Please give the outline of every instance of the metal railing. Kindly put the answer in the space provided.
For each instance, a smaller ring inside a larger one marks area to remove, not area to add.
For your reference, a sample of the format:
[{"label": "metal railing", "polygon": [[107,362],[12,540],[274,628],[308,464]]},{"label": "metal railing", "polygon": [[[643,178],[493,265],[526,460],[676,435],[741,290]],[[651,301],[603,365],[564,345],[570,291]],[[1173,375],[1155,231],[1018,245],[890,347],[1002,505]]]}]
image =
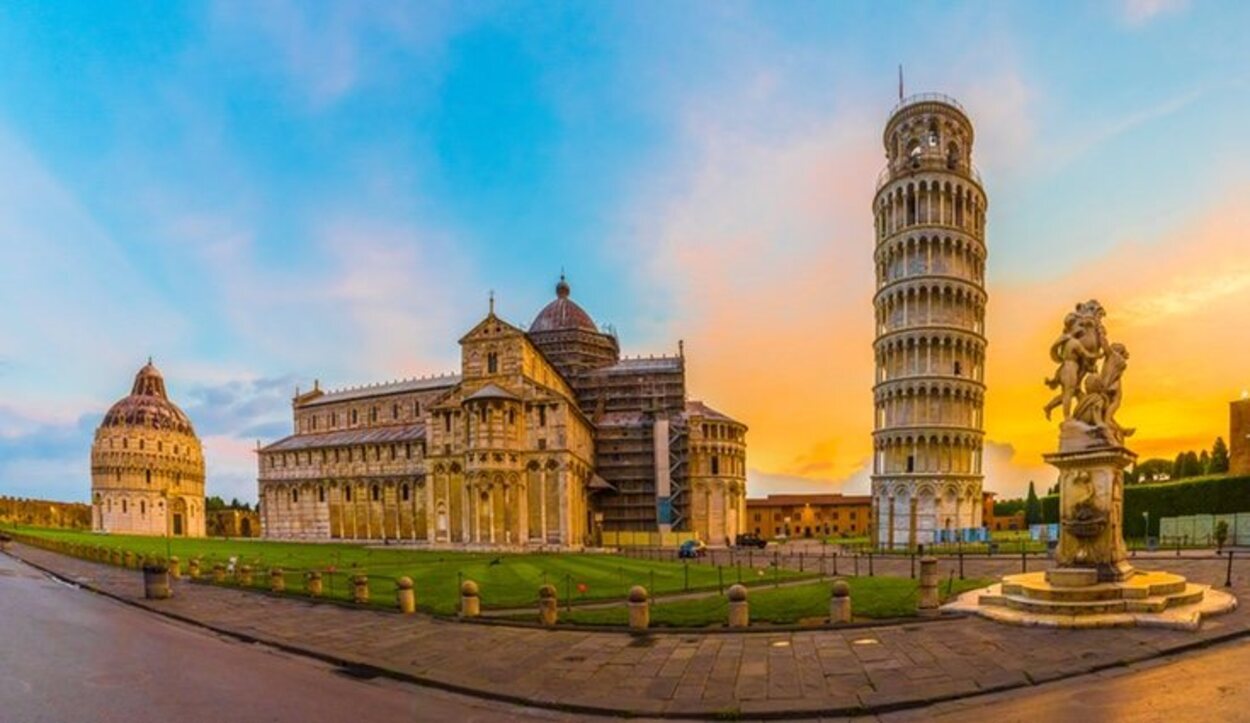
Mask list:
[{"label": "metal railing", "polygon": [[945,104],[953,107],[967,116],[967,112],[961,104],[954,98],[942,93],[930,92],[913,94],[901,99],[891,110],[889,114],[891,118],[900,111],[905,108],[915,105],[928,102],[936,102]]},{"label": "metal railing", "polygon": [[914,158],[910,158],[899,164],[897,169],[893,168],[893,164],[887,164],[879,173],[876,180],[875,191],[879,191],[896,176],[905,176],[914,173],[929,170],[936,170],[955,173],[975,182],[978,186],[983,188],[982,178],[978,168],[973,163],[965,164],[961,163],[951,164],[946,157],[920,156]]}]

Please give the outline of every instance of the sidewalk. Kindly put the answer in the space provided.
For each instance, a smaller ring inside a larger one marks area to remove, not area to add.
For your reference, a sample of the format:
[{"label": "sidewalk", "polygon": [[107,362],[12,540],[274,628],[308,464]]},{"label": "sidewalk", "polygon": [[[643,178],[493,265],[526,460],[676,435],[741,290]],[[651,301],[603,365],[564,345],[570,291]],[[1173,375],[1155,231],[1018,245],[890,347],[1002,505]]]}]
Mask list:
[{"label": "sidewalk", "polygon": [[[850,715],[893,710],[1028,685],[1119,666],[1250,634],[1250,605],[1205,622],[1198,633],[1131,628],[1108,630],[1060,631],[1004,626],[973,618],[923,624],[822,631],[699,634],[658,632],[645,636],[462,623],[269,596],[207,585],[178,583],[172,601],[143,601],[140,573],[14,544],[11,554],[55,574],[124,601],[244,639],[259,641],[353,667],[364,675],[385,675],[462,693],[586,713],[680,717],[742,716],[765,717]],[[1161,560],[1162,566],[1205,583],[1223,582],[1224,566],[1215,561]],[[1250,584],[1243,573],[1235,578],[1233,592],[1245,600]]]}]

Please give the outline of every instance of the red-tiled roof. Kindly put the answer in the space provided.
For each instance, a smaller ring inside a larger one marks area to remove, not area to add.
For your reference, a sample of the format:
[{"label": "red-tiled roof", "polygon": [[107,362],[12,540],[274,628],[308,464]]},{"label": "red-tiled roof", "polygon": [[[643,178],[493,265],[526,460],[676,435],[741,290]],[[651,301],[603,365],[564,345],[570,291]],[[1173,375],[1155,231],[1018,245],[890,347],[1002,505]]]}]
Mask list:
[{"label": "red-tiled roof", "polygon": [[871,505],[871,495],[813,494],[775,494],[762,498],[747,498],[747,506],[782,506],[813,505]]}]

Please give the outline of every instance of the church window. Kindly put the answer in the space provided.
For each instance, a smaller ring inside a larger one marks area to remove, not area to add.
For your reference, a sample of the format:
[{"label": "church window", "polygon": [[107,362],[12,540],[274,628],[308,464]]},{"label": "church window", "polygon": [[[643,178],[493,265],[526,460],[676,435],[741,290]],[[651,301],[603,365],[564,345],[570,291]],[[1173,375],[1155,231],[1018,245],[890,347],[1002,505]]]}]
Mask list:
[{"label": "church window", "polygon": [[547,447],[547,440],[544,438],[539,438],[537,441],[539,450],[545,450]]},{"label": "church window", "polygon": [[915,460],[914,455],[909,455],[907,458],[907,472],[915,472]]},{"label": "church window", "polygon": [[158,441],[158,452],[163,452],[163,443],[162,441]]},{"label": "church window", "polygon": [[444,417],[445,423],[445,432],[450,434],[451,430],[451,412],[446,412]]},{"label": "church window", "polygon": [[298,489],[293,488],[291,491],[291,499],[292,503],[299,503],[299,493]]},{"label": "church window", "polygon": [[508,418],[509,424],[515,424],[515,412],[514,408],[509,410]]},{"label": "church window", "polygon": [[334,453],[334,462],[338,463],[340,460],[340,450],[337,448],[335,448]]},{"label": "church window", "polygon": [[498,360],[496,352],[491,352],[487,354],[488,369],[488,373],[493,374],[497,373],[498,367]]},{"label": "church window", "polygon": [[150,470],[146,470],[145,473],[145,478],[146,484],[151,485],[152,479],[152,474]]},{"label": "church window", "polygon": [[405,459],[412,459],[412,447],[411,443],[405,443]]},{"label": "church window", "polygon": [[141,516],[146,515],[146,502],[142,499],[140,502],[140,512]]},{"label": "church window", "polygon": [[413,406],[413,415],[414,419],[419,418],[421,413],[420,408],[420,401],[414,401]]},{"label": "church window", "polygon": [[376,406],[370,408],[370,423],[376,423],[378,419],[378,410]]},{"label": "church window", "polygon": [[394,420],[398,420],[400,415],[400,409],[398,403],[394,403],[392,406],[392,417]]},{"label": "church window", "polygon": [[406,502],[410,500],[410,489],[407,483],[403,484],[401,489],[402,495],[402,500]]},{"label": "church window", "polygon": [[145,446],[145,440],[141,439],[139,441],[139,448],[141,451],[144,450]]},{"label": "church window", "polygon": [[354,409],[351,412],[351,425],[356,425],[358,422],[358,410]]},{"label": "church window", "polygon": [[539,415],[539,427],[545,427],[547,422],[546,407],[545,405],[541,405],[538,407]]},{"label": "church window", "polygon": [[346,487],[345,485],[344,490],[344,500],[350,502],[352,499],[352,492],[351,487]]},{"label": "church window", "polygon": [[380,489],[377,485],[373,485],[371,492],[372,500],[375,501],[380,501],[380,494],[381,493]]},{"label": "church window", "polygon": [[125,498],[121,502],[122,508],[122,512],[123,514],[127,513],[128,509],[128,502]]},{"label": "church window", "polygon": [[397,459],[397,450],[395,445],[390,445],[390,459],[393,461]]},{"label": "church window", "polygon": [[318,425],[318,419],[316,415],[313,415],[311,419],[313,431],[317,431]]},{"label": "church window", "polygon": [[330,427],[333,428],[337,426],[337,412],[330,412]]},{"label": "church window", "polygon": [[127,449],[128,447],[128,438],[123,438],[123,449]]},{"label": "church window", "polygon": [[954,364],[953,372],[955,376],[960,376],[962,371],[961,366],[961,361],[955,361]]},{"label": "church window", "polygon": [[325,486],[318,486],[318,503],[325,503]]},{"label": "church window", "polygon": [[711,456],[711,475],[718,475],[720,469],[719,460],[717,456]]}]

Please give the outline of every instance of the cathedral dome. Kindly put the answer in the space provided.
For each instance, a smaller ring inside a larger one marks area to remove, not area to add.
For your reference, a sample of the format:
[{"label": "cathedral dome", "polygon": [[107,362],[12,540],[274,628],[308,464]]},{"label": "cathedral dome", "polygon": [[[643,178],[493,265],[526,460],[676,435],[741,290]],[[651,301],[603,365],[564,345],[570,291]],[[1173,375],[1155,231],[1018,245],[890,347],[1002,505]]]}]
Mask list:
[{"label": "cathedral dome", "polygon": [[571,330],[581,330],[598,333],[598,328],[590,315],[569,298],[570,287],[562,274],[556,289],[557,298],[544,307],[535,318],[529,329],[529,333]]},{"label": "cathedral dome", "polygon": [[181,409],[168,399],[162,375],[150,360],[136,375],[131,393],[114,404],[107,412],[102,423],[101,427],[127,426],[178,432],[193,436],[195,433],[191,421]]}]

